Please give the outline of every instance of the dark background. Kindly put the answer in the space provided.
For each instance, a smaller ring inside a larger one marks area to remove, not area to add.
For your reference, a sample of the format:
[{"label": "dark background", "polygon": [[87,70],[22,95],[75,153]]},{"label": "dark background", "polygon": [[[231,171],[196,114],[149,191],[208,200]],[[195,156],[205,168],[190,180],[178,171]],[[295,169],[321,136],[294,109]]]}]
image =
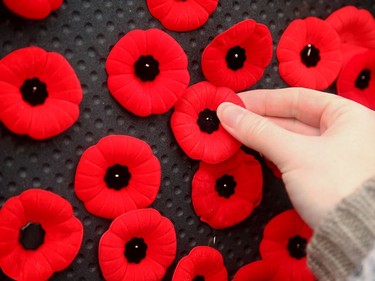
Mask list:
[{"label": "dark background", "polygon": [[[203,27],[192,32],[180,33],[165,30],[157,20],[150,15],[145,0],[66,0],[60,9],[41,22],[25,20],[10,13],[0,1],[0,58],[19,48],[34,45],[63,54],[72,65],[82,84],[84,95],[79,120],[68,130],[49,140],[37,141],[24,136],[14,135],[0,123],[0,206],[8,199],[31,187],[47,189],[67,198],[73,206],[75,214],[84,224],[84,239],[78,256],[66,270],[54,274],[51,280],[103,280],[97,259],[98,243],[101,236],[107,229],[111,221],[90,215],[75,195],[73,184],[76,166],[83,151],[108,134],[126,134],[148,141],[162,165],[162,179],[161,188],[153,207],[172,220],[175,226],[178,240],[178,249],[175,261],[169,269],[164,280],[170,280],[177,262],[195,246],[212,244],[212,238],[216,237],[215,247],[223,254],[230,278],[243,265],[260,258],[258,250],[264,226],[272,217],[291,206],[281,181],[273,176],[260,157],[264,174],[264,195],[262,203],[247,220],[231,228],[215,231],[200,221],[193,211],[190,194],[191,181],[199,163],[188,158],[178,146],[170,129],[169,122],[172,110],[166,114],[143,118],[132,115],[119,105],[108,92],[106,81],[105,61],[111,48],[124,34],[133,29],[161,28],[174,37],[182,46],[188,55],[191,84],[204,80],[200,67],[202,50],[215,36],[241,20],[251,18],[268,26],[272,34],[275,48],[284,29],[293,19],[314,16],[324,19],[335,10],[348,4],[368,9],[375,15],[375,5],[372,1],[314,0],[305,1],[279,0],[239,0],[235,1],[221,0],[217,9]],[[253,88],[278,88],[286,86],[279,76],[275,54],[262,79]],[[333,86],[329,91],[335,91]]]}]

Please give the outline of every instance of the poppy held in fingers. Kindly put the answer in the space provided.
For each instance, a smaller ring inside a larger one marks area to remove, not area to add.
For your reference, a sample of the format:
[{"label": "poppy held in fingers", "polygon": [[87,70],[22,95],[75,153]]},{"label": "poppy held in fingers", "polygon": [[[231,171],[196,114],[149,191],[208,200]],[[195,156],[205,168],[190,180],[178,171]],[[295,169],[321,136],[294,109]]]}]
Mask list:
[{"label": "poppy held in fingers", "polygon": [[374,77],[375,73],[375,50],[369,50],[362,53],[353,56],[343,68],[341,72],[337,81],[337,91],[340,96],[350,99],[370,108],[370,109],[375,110],[375,81]]},{"label": "poppy held in fingers", "polygon": [[150,13],[161,22],[163,26],[170,30],[177,31],[190,31],[198,28],[204,25],[207,21],[209,17],[214,11],[218,4],[218,0],[207,0],[203,1],[197,0],[192,0],[186,1],[182,0],[178,1],[174,0],[147,0],[147,3]]},{"label": "poppy held in fingers", "polygon": [[369,49],[375,49],[375,20],[369,11],[363,9],[359,9],[353,6],[346,6],[333,12],[325,21],[334,28],[338,34],[341,40],[341,51],[343,58],[343,66],[356,54],[360,53]]},{"label": "poppy held in fingers", "polygon": [[41,140],[55,136],[69,128],[77,120],[79,113],[79,105],[82,99],[82,89],[79,81],[73,69],[65,58],[60,54],[53,52],[49,52],[37,47],[26,47],[12,52],[0,60],[0,118],[8,129],[17,134],[26,134],[35,139]]},{"label": "poppy held in fingers", "polygon": [[16,0],[18,1],[10,0],[2,0],[9,10],[18,15],[25,18],[35,20],[41,20],[47,17],[53,11],[59,9],[63,2],[63,0],[37,0],[39,1],[31,0]]},{"label": "poppy held in fingers", "polygon": [[173,225],[169,219],[160,215],[160,213],[153,209],[139,209],[122,215],[116,218],[112,223],[107,231],[103,235],[100,240],[99,247],[99,262],[104,278],[108,281],[160,281],[165,274],[166,269],[170,266],[174,259],[176,254],[176,234]]},{"label": "poppy held in fingers", "polygon": [[207,223],[212,227],[216,229],[224,228],[232,226],[242,221],[247,218],[261,201],[262,195],[262,187],[263,183],[261,166],[257,160],[252,156],[246,154],[241,150],[231,158],[221,163],[213,165],[201,162],[198,170],[194,176],[192,183],[192,202],[195,211],[202,221]]},{"label": "poppy held in fingers", "polygon": [[236,92],[244,90],[254,85],[262,76],[266,67],[270,62],[272,57],[273,47],[271,34],[267,26],[257,23],[253,20],[245,20],[235,25],[217,36],[213,40],[205,49],[202,56],[202,69],[205,76],[208,80],[217,86],[224,86],[230,88]]},{"label": "poppy held in fingers", "polygon": [[[278,269],[278,265],[272,262],[269,262],[261,260],[262,261],[258,261],[250,263],[240,268],[235,275],[232,281],[247,281],[251,280],[258,281],[279,281],[282,279],[275,279],[275,276]],[[287,280],[291,280],[289,279],[284,279]]]},{"label": "poppy held in fingers", "polygon": [[18,195],[7,200],[0,211],[0,266],[5,274],[13,279],[22,281],[35,280],[46,280],[50,278],[54,272],[63,270],[73,261],[79,250],[82,241],[83,233],[83,227],[80,221],[74,216],[72,207],[68,201],[57,195],[51,192],[38,189],[30,189]]},{"label": "poppy held in fingers", "polygon": [[153,114],[161,114],[167,112],[180,98],[184,92],[190,80],[190,76],[187,69],[188,61],[186,54],[179,44],[169,34],[157,29],[150,29],[145,31],[141,30],[133,30],[126,34],[112,49],[107,59],[106,68],[108,75],[108,86],[111,93],[118,102],[129,111],[139,116],[147,116]]},{"label": "poppy held in fingers", "polygon": [[126,212],[151,205],[155,199],[159,189],[161,178],[161,167],[158,159],[154,156],[150,147],[146,142],[130,136],[112,135],[103,138],[95,145],[87,149],[83,154],[78,164],[75,179],[75,191],[78,198],[83,201],[87,210],[91,213],[98,216],[106,218],[114,218]]},{"label": "poppy held in fingers", "polygon": [[188,88],[182,99],[176,104],[174,112],[171,119],[171,125],[175,138],[180,146],[188,156],[194,159],[204,161],[211,164],[221,162],[229,158],[240,149],[241,144],[230,135],[221,125],[216,113],[217,107],[225,101],[233,103],[245,107],[242,101],[230,88],[220,87],[216,87],[208,82],[201,82]]},{"label": "poppy held in fingers", "polygon": [[288,210],[274,217],[265,227],[263,238],[260,244],[260,254],[265,261],[273,262],[279,266],[274,280],[315,281],[315,278],[307,266],[306,259],[306,247],[312,235],[312,230],[300,217],[295,210]]},{"label": "poppy held in fingers", "polygon": [[224,265],[223,257],[219,251],[211,247],[205,246],[197,246],[191,250],[189,254],[181,259],[177,265],[172,280],[173,281],[189,280],[194,281],[224,281],[228,280],[228,274],[226,269]]},{"label": "poppy held in fingers", "polygon": [[288,85],[293,86],[303,87],[320,90],[326,89],[332,84],[339,74],[342,64],[342,57],[340,49],[340,39],[336,31],[326,22],[318,18],[313,17],[309,17],[305,19],[299,19],[292,21],[281,36],[277,49],[277,57],[279,61],[279,74]]}]

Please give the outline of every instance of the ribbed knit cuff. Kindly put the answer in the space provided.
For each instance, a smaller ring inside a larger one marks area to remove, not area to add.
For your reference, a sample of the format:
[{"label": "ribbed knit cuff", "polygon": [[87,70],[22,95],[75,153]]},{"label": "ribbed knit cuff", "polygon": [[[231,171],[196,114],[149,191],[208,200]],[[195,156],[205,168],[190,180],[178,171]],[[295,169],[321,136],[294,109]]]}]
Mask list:
[{"label": "ribbed knit cuff", "polygon": [[361,188],[338,204],[334,211],[330,213],[316,230],[307,248],[307,255],[308,265],[317,278],[321,281],[345,280],[355,269],[366,255],[372,249],[375,237],[375,177],[365,183]]}]

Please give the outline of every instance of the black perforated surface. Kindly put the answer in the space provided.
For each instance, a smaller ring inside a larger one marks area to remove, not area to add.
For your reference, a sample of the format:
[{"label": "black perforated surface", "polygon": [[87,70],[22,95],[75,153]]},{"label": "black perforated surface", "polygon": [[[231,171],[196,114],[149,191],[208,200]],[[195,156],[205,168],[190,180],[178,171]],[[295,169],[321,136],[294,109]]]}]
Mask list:
[{"label": "black perforated surface", "polygon": [[[28,21],[13,15],[0,3],[0,58],[18,48],[34,45],[63,54],[73,66],[83,86],[84,98],[80,108],[81,112],[79,120],[67,131],[47,141],[37,141],[11,133],[1,123],[0,131],[0,207],[9,197],[14,196],[31,187],[48,189],[68,199],[74,207],[75,213],[84,225],[84,238],[80,252],[69,268],[53,275],[52,280],[103,280],[97,260],[98,241],[111,222],[89,214],[74,194],[73,184],[75,169],[79,159],[84,150],[108,134],[127,134],[143,139],[149,143],[162,164],[162,182],[159,194],[153,206],[174,222],[178,238],[178,252],[174,263],[167,272],[165,280],[170,280],[176,263],[196,245],[214,245],[223,255],[231,278],[243,264],[260,258],[258,248],[264,226],[274,215],[291,207],[280,180],[275,178],[262,161],[264,173],[264,197],[262,203],[246,221],[229,229],[214,231],[207,225],[199,221],[192,208],[190,193],[191,180],[199,163],[188,158],[177,145],[169,126],[170,112],[163,115],[139,118],[126,111],[109,94],[106,83],[105,61],[110,49],[124,34],[133,29],[163,28],[158,21],[151,16],[144,0],[68,0],[59,10],[43,21]],[[272,33],[275,48],[282,32],[291,20],[312,15],[323,18],[340,7],[349,4],[368,9],[375,15],[375,5],[372,1],[314,0],[305,1],[277,0],[260,1],[252,0],[220,0],[220,4],[205,26],[195,31],[186,33],[169,32],[182,46],[188,55],[191,84],[204,80],[200,67],[200,57],[205,46],[218,34],[243,19],[250,18],[267,25]],[[285,86],[278,74],[276,56],[255,88],[277,88]]]}]

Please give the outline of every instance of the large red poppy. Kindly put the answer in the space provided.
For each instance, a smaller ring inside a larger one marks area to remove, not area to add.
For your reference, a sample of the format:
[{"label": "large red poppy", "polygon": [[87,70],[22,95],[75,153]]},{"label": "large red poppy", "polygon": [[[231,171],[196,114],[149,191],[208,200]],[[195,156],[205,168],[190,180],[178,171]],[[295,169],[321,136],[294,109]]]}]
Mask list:
[{"label": "large red poppy", "polygon": [[151,114],[161,114],[167,112],[174,105],[184,92],[189,82],[190,78],[187,68],[188,64],[188,60],[186,54],[176,40],[166,33],[157,29],[150,29],[145,31],[141,30],[134,30],[126,34],[113,48],[109,54],[106,64],[106,69],[108,73],[108,86],[111,93],[117,101],[129,111],[139,116],[147,116]]},{"label": "large red poppy", "polygon": [[256,206],[261,202],[262,194],[262,187],[263,183],[261,166],[257,160],[252,156],[247,154],[241,150],[231,158],[221,163],[213,165],[201,162],[192,182],[192,202],[195,211],[202,221],[206,222],[212,227],[218,229],[232,226],[242,221],[248,217]]},{"label": "large red poppy", "polygon": [[253,20],[245,20],[235,25],[217,36],[213,40],[205,49],[202,56],[202,69],[205,76],[208,80],[217,86],[223,86],[228,87],[237,92],[247,89],[256,83],[262,76],[266,67],[270,62],[272,57],[273,47],[271,34],[267,26],[257,23]]},{"label": "large red poppy", "polygon": [[171,119],[171,126],[175,137],[178,143],[187,155],[191,158],[204,161],[211,164],[221,162],[227,159],[237,152],[240,148],[241,144],[230,135],[221,125],[216,113],[217,108],[223,101],[231,102],[244,107],[242,100],[229,88],[221,87],[216,87],[208,82],[200,82],[188,88],[182,99],[176,104],[174,112]]},{"label": "large red poppy", "polygon": [[63,0],[16,0],[18,1],[10,0],[2,0],[9,10],[10,10],[14,13],[20,16],[28,19],[39,20],[46,18],[52,11],[59,9],[63,2]]},{"label": "large red poppy", "polygon": [[281,36],[277,49],[277,57],[279,61],[279,74],[288,85],[293,86],[303,87],[320,90],[326,89],[332,84],[339,74],[342,64],[342,57],[340,49],[341,44],[340,39],[336,31],[326,22],[318,18],[313,17],[309,17],[305,19],[299,19],[292,21]]},{"label": "large red poppy", "polygon": [[99,262],[104,278],[108,281],[160,281],[163,277],[166,270],[174,260],[176,253],[176,234],[173,225],[169,219],[160,215],[160,213],[153,209],[139,209],[122,215],[116,218],[109,227],[109,230],[104,233],[100,240],[99,247]]},{"label": "large red poppy", "polygon": [[219,251],[211,247],[205,246],[197,246],[191,250],[189,254],[181,259],[177,265],[172,280],[173,281],[224,281],[228,280],[226,267],[224,265],[223,257]]},{"label": "large red poppy", "polygon": [[215,10],[218,4],[218,0],[207,0],[203,1],[195,0],[191,0],[187,1],[183,0],[178,1],[174,0],[147,0],[147,3],[150,13],[162,23],[162,25],[168,29],[175,31],[190,31],[198,28],[204,25],[207,21],[209,17]]},{"label": "large red poppy", "polygon": [[312,231],[309,227],[300,217],[295,210],[288,210],[274,217],[265,227],[263,238],[260,244],[260,253],[263,259],[278,264],[278,269],[275,275],[275,280],[315,281],[315,278],[307,266],[306,259],[306,247],[312,235]]},{"label": "large red poppy", "polygon": [[235,275],[232,281],[247,281],[251,280],[258,281],[272,281],[291,280],[295,280],[293,279],[277,279],[275,278],[278,267],[279,269],[277,262],[276,264],[272,262],[266,261],[257,261],[248,264],[240,268]]},{"label": "large red poppy", "polygon": [[375,20],[371,13],[364,9],[359,9],[353,6],[346,6],[333,12],[325,21],[334,28],[340,37],[341,41],[341,50],[343,57],[343,66],[351,59],[353,55],[360,53],[369,49],[375,49]]},{"label": "large red poppy", "polygon": [[126,212],[151,205],[155,199],[159,189],[161,178],[161,167],[158,159],[154,156],[150,147],[146,142],[130,136],[112,135],[103,138],[95,145],[87,149],[83,154],[78,164],[75,179],[75,190],[77,197],[83,201],[88,211],[97,216],[108,218],[114,218]]},{"label": "large red poppy", "polygon": [[79,81],[73,69],[65,58],[60,54],[53,52],[49,52],[37,47],[26,47],[12,52],[0,60],[0,119],[13,132],[19,134],[26,134],[35,139],[45,139],[57,135],[67,129],[77,120],[79,113],[79,105],[82,99],[82,89]]},{"label": "large red poppy", "polygon": [[51,192],[38,189],[30,189],[17,196],[13,197],[6,201],[0,212],[0,266],[6,275],[16,280],[47,280],[53,273],[65,269],[73,261],[79,250],[82,241],[83,233],[83,227],[81,223],[73,214],[73,209],[69,202],[57,195]]}]

